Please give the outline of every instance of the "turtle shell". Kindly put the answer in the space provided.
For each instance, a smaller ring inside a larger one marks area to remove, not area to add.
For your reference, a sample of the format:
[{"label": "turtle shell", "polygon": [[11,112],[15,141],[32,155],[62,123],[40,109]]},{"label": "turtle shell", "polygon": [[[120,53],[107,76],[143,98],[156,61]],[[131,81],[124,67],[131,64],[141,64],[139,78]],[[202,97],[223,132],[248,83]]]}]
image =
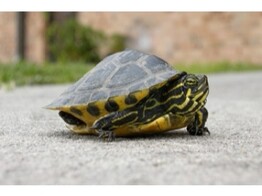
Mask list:
[{"label": "turtle shell", "polygon": [[107,99],[111,97],[122,95],[127,95],[133,92],[148,88],[156,84],[166,80],[177,73],[174,69],[172,69],[168,63],[161,59],[153,55],[151,55],[135,50],[127,50],[113,54],[107,57],[98,64],[90,71],[83,76],[83,77],[70,87],[48,106],[49,109],[54,108],[74,105],[85,104],[96,101]]},{"label": "turtle shell", "polygon": [[121,110],[134,105],[148,94],[150,90],[150,87],[166,81],[177,73],[168,63],[156,56],[135,50],[126,50],[108,56],[99,63],[90,71],[64,92],[47,107],[49,109],[53,109],[68,112],[83,120],[88,118],[89,119],[87,123],[91,125],[93,121],[106,114],[115,111]]}]

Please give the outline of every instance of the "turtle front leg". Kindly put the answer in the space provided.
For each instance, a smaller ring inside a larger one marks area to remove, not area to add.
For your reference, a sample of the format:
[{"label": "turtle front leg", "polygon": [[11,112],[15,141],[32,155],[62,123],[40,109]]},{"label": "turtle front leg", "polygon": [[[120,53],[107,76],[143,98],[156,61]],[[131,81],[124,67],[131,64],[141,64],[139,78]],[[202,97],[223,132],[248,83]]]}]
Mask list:
[{"label": "turtle front leg", "polygon": [[100,138],[102,138],[106,139],[107,137],[107,141],[111,142],[112,141],[116,138],[115,137],[113,130],[110,126],[110,118],[106,116],[107,117],[103,117],[94,122],[94,125],[93,123],[92,129],[95,129],[97,131],[99,139]]},{"label": "turtle front leg", "polygon": [[205,127],[205,123],[206,123],[208,117],[208,113],[207,109],[203,107],[197,112],[196,112],[194,120],[187,126],[187,131],[192,135],[198,135],[198,136],[202,135],[206,133],[210,134],[210,133],[207,127]]},{"label": "turtle front leg", "polygon": [[97,130],[98,134],[99,134],[99,138],[107,138],[108,141],[113,141],[115,138],[114,130],[117,128],[127,124],[129,124],[136,121],[138,117],[137,111],[133,111],[125,110],[124,111],[114,112],[102,117],[96,121],[94,123],[92,127],[93,129]]},{"label": "turtle front leg", "polygon": [[107,137],[107,141],[110,142],[115,140],[115,135],[113,131],[108,130],[104,130],[100,129],[99,131],[98,129],[98,135],[99,133],[98,137],[101,138],[105,138],[106,139]]}]

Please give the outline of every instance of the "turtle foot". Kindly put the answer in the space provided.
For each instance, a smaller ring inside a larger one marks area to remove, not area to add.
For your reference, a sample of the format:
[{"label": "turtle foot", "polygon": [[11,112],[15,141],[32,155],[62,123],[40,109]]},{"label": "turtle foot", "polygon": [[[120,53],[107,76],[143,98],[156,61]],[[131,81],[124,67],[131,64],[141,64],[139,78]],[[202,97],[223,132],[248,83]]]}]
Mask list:
[{"label": "turtle foot", "polygon": [[111,142],[115,140],[115,135],[113,131],[107,130],[98,130],[98,136],[99,138],[103,138],[105,140],[109,142]]},{"label": "turtle foot", "polygon": [[192,126],[188,126],[187,128],[187,132],[188,131],[190,135],[195,135],[199,136],[207,134],[210,135],[210,132],[207,127],[199,128],[195,126],[196,127]]}]

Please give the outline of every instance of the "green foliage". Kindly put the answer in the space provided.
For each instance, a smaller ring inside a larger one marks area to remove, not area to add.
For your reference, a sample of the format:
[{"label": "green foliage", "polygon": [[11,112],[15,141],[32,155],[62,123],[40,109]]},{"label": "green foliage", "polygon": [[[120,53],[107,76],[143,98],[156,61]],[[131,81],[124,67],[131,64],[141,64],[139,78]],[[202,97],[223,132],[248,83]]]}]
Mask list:
[{"label": "green foliage", "polygon": [[[76,81],[82,77],[87,71],[94,67],[94,64],[76,63],[46,63],[41,65],[37,65],[23,62],[16,64],[0,64],[0,86],[18,86],[24,85],[45,84],[53,84],[68,83],[72,83]],[[202,64],[182,65],[178,65],[174,66],[175,69],[181,71],[183,70],[189,73],[217,73],[232,72],[241,71],[262,70],[262,66],[253,64],[245,63],[232,63],[220,62],[218,63]]]},{"label": "green foliage", "polygon": [[127,37],[123,35],[117,34],[113,34],[110,39],[111,41],[109,52],[109,53],[113,53],[124,50],[126,47],[126,39]]},{"label": "green foliage", "polygon": [[92,62],[97,62],[100,60],[99,53],[99,46],[106,38],[104,34],[89,27],[81,25],[74,19],[71,19],[61,23],[54,22],[48,26],[47,33],[47,39],[48,45],[47,43],[49,53],[52,59],[56,61],[69,62],[75,61]]},{"label": "green foliage", "polygon": [[173,67],[178,70],[183,70],[188,72],[189,73],[215,73],[234,72],[247,71],[258,70],[262,70],[262,65],[260,65],[249,63],[244,63],[238,62],[240,63],[221,62],[215,62],[211,63],[195,63],[188,65],[186,65],[178,64]]},{"label": "green foliage", "polygon": [[13,84],[16,86],[26,85],[41,84],[51,84],[68,83],[73,82],[77,80],[93,67],[92,65],[87,65],[83,63],[65,64],[57,63],[51,63],[40,65],[31,64],[23,62],[22,63],[6,65],[0,65],[0,85],[6,85]]}]

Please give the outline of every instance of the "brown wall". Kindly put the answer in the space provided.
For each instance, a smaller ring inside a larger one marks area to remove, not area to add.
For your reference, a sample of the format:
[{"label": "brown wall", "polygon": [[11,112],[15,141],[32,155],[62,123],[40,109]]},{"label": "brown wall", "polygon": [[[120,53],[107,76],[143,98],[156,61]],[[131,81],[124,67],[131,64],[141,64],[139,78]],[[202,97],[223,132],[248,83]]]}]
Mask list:
[{"label": "brown wall", "polygon": [[110,34],[117,33],[129,34],[131,38],[128,42],[129,47],[133,47],[152,52],[173,63],[176,62],[201,62],[220,61],[224,60],[236,62],[241,61],[258,63],[262,63],[262,13],[172,13],[98,13],[79,13],[78,17],[81,23],[103,30]]},{"label": "brown wall", "polygon": [[[25,59],[31,62],[39,63],[43,62],[46,58],[46,54],[45,31],[46,25],[45,18],[45,14],[38,12],[29,12],[25,14],[25,31],[24,46],[25,48],[24,53]],[[17,51],[17,44],[18,46],[17,39],[17,13],[13,12],[1,12],[0,15],[0,63],[4,63],[15,62],[18,58],[16,53]]]},{"label": "brown wall", "polygon": [[0,12],[0,63],[6,63],[10,62],[15,61],[16,43],[16,30],[15,32],[16,26],[16,14],[12,12]]},{"label": "brown wall", "polygon": [[44,13],[34,12],[28,12],[27,14],[26,12],[25,23],[25,58],[30,61],[33,62],[40,63],[46,60],[46,40],[45,38],[46,22]]},{"label": "brown wall", "polygon": [[[262,13],[190,13],[160,12],[156,13],[130,12],[126,13],[116,12],[112,13],[108,12],[81,12],[76,14],[77,19],[82,23],[104,31],[109,34],[118,33],[127,35],[129,38],[127,42],[128,47],[135,48],[156,54],[171,63],[184,63],[201,62],[220,61],[225,60],[235,62],[240,61],[258,63],[262,64]],[[44,13],[36,12],[28,12],[25,18],[25,59],[34,62],[43,62],[46,58],[46,42],[45,37],[46,21]],[[0,15],[0,62],[13,62],[16,58],[16,13],[8,12],[2,12]]]}]

